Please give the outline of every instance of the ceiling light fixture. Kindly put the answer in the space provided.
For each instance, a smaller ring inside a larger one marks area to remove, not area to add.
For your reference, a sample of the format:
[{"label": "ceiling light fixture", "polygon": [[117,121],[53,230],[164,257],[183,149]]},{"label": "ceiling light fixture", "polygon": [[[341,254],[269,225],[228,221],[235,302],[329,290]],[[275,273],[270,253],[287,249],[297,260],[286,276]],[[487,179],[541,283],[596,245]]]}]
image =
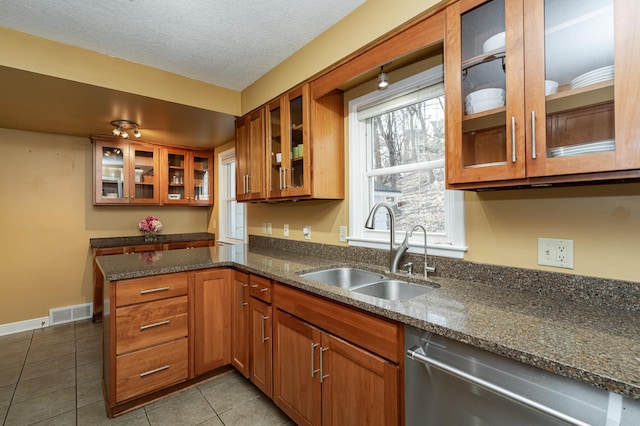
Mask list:
[{"label": "ceiling light fixture", "polygon": [[388,87],[389,83],[386,75],[384,71],[384,65],[380,67],[380,73],[378,77],[378,89],[380,90],[384,90]]},{"label": "ceiling light fixture", "polygon": [[134,122],[127,120],[119,119],[121,120],[115,120],[110,123],[115,128],[112,130],[112,134],[117,137],[118,136],[123,137],[121,138],[128,139],[129,135],[126,130],[129,129],[133,129],[133,134],[136,138],[140,138],[142,135],[138,129],[138,124]]}]

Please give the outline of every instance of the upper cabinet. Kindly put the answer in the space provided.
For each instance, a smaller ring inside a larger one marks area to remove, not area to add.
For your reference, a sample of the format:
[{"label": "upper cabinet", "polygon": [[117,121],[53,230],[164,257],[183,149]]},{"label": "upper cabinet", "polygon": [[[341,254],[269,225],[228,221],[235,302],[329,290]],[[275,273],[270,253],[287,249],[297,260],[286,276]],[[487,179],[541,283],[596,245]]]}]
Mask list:
[{"label": "upper cabinet", "polygon": [[243,117],[236,120],[236,201],[261,201],[266,198],[265,175],[265,127],[264,113],[263,109],[259,109]]},{"label": "upper cabinet", "polygon": [[[302,199],[344,199],[343,98],[341,91],[334,91],[318,99],[311,99],[308,84],[303,84],[249,115],[236,121],[236,156],[238,160],[237,179],[237,201],[252,201]],[[256,183],[265,183],[267,190],[266,196],[253,191],[264,188]],[[258,127],[258,116],[265,121],[262,133]],[[266,152],[260,159],[252,153],[262,151],[266,145]]]},{"label": "upper cabinet", "polygon": [[446,10],[445,78],[447,125],[447,183],[450,188],[483,188],[522,185],[543,185],[568,182],[621,179],[638,176],[640,164],[640,109],[632,104],[640,94],[637,70],[640,65],[640,34],[635,23],[640,16],[640,4],[631,0],[469,0],[453,4]]},{"label": "upper cabinet", "polygon": [[209,152],[203,152],[172,148],[161,148],[163,174],[161,181],[161,195],[163,204],[202,205],[212,205],[213,201],[212,193],[213,179],[213,154]]},{"label": "upper cabinet", "polygon": [[94,204],[159,204],[158,165],[158,149],[154,146],[136,143],[132,143],[112,138],[94,138]]},{"label": "upper cabinet", "polygon": [[165,147],[128,141],[113,137],[93,136],[94,152],[94,204],[173,204],[209,206],[213,204],[213,153],[209,151],[195,151],[186,149]]}]

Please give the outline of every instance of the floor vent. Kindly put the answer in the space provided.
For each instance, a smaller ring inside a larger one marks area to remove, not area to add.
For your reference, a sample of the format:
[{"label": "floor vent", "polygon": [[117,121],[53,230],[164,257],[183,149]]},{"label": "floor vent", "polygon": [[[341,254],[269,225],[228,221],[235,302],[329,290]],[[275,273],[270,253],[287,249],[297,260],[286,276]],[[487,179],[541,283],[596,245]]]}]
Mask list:
[{"label": "floor vent", "polygon": [[93,305],[90,303],[86,304],[63,307],[49,310],[49,326],[85,319],[91,318],[93,314],[92,309]]}]

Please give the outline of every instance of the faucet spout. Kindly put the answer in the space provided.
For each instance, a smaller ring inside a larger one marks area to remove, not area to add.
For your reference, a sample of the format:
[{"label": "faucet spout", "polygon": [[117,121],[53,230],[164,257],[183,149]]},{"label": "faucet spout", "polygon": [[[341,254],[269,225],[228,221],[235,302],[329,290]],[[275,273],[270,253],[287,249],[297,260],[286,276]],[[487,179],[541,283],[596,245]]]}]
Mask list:
[{"label": "faucet spout", "polygon": [[[394,273],[397,272],[398,266],[400,259],[408,247],[408,239],[406,238],[396,251],[395,240],[395,215],[391,206],[387,203],[383,202],[379,202],[373,206],[367,218],[364,226],[368,229],[375,229],[375,215],[378,209],[382,207],[387,210],[390,218],[390,240],[389,244],[390,260],[390,272]],[[402,249],[401,248],[406,245],[403,251]]]},{"label": "faucet spout", "polygon": [[429,272],[433,272],[435,271],[435,267],[428,267],[427,264],[427,232],[425,228],[421,225],[415,225],[408,234],[407,233],[409,239],[410,238],[415,230],[417,229],[421,229],[423,231],[424,235],[424,274],[425,280],[427,277],[427,273]]}]

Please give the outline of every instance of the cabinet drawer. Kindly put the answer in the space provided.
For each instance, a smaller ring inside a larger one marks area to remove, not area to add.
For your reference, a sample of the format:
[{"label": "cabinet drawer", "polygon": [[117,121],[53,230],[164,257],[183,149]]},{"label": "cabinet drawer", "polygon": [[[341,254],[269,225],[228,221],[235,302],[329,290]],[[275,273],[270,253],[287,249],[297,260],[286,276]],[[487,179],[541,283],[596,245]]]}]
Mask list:
[{"label": "cabinet drawer", "polygon": [[182,339],[161,345],[116,357],[116,402],[120,402],[167,386],[187,379],[188,373],[188,338]]},{"label": "cabinet drawer", "polygon": [[115,290],[115,305],[118,307],[178,296],[187,295],[188,285],[187,274],[184,272],[174,274],[153,276],[128,280],[118,283]]},{"label": "cabinet drawer", "polygon": [[250,275],[250,296],[251,296],[264,301],[271,304],[272,285],[270,280],[260,276]]},{"label": "cabinet drawer", "polygon": [[142,348],[177,339],[188,335],[188,299],[186,295],[178,297],[124,307],[116,309],[116,332],[118,337],[116,344],[116,354],[121,354]]}]

